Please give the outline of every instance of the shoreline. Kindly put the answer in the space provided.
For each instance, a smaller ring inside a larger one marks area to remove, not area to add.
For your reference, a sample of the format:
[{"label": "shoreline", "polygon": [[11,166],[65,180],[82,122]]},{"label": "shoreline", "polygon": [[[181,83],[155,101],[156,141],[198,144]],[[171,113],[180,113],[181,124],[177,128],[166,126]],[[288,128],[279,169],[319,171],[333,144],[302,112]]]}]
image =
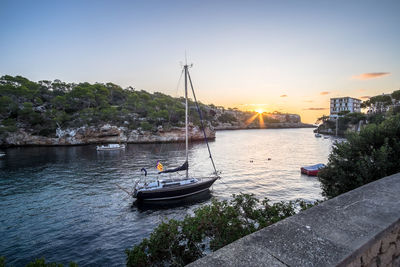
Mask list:
[{"label": "shoreline", "polygon": [[[153,134],[150,132],[145,132],[138,134],[135,138],[131,138],[123,133],[115,134],[115,130],[119,127],[109,127],[109,129],[113,129],[113,135],[104,135],[104,131],[101,137],[78,137],[78,139],[61,137],[59,138],[29,135],[25,133],[24,134],[16,133],[16,135],[20,134],[19,137],[26,137],[24,138],[13,138],[9,141],[15,141],[4,144],[0,144],[0,149],[23,147],[60,147],[77,146],[94,145],[115,143],[134,144],[152,144],[175,143],[180,143],[185,142],[184,137],[184,133],[179,130],[163,131],[157,134]],[[295,125],[286,123],[279,123],[279,125],[269,125],[265,128],[232,126],[228,127],[215,127],[213,130],[207,129],[207,141],[215,141],[216,137],[214,132],[221,131],[244,130],[286,129],[311,128],[316,128],[314,125],[301,123],[301,124],[296,123]],[[204,141],[203,135],[197,127],[193,127],[191,131],[189,143]]]},{"label": "shoreline", "polygon": [[214,127],[215,132],[216,131],[227,130],[244,130],[263,129],[284,129],[311,128],[317,128],[317,126],[311,124],[301,123],[276,123],[272,124],[269,124],[262,128],[255,126],[248,127],[238,126],[220,126]]}]

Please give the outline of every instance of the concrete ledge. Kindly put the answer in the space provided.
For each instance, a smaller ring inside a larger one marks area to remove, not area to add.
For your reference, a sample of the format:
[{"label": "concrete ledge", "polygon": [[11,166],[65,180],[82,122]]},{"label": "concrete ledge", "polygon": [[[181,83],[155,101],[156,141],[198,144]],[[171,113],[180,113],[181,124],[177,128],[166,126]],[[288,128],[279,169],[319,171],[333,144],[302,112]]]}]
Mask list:
[{"label": "concrete ledge", "polygon": [[307,266],[400,266],[400,172],[366,185],[327,201],[317,206],[293,216],[238,240],[205,257],[198,260],[188,266]]}]

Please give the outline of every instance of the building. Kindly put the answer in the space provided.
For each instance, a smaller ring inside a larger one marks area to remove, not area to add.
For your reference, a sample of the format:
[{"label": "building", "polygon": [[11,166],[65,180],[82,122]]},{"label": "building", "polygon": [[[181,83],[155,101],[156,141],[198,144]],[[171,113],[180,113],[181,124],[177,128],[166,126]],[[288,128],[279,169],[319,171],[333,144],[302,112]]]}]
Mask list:
[{"label": "building", "polygon": [[390,110],[390,108],[394,108],[396,105],[396,100],[392,98],[391,94],[381,94],[383,95],[378,95],[373,97],[373,101],[370,100],[368,104],[368,109],[367,113],[384,113]]},{"label": "building", "polygon": [[339,113],[345,111],[349,111],[350,113],[355,112],[361,112],[361,102],[363,102],[359,99],[348,97],[343,97],[339,98],[331,98],[330,101],[330,117],[333,118],[337,118]]}]

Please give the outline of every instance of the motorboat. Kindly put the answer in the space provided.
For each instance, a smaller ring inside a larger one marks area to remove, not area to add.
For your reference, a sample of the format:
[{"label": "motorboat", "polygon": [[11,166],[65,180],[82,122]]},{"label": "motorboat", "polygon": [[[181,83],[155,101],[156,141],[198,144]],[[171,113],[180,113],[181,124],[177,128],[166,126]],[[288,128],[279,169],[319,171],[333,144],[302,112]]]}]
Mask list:
[{"label": "motorboat", "polygon": [[319,171],[326,166],[324,165],[326,164],[319,163],[314,165],[301,167],[301,173],[311,176],[317,176]]},{"label": "motorboat", "polygon": [[122,150],[126,148],[125,144],[108,144],[106,145],[101,145],[96,147],[96,150],[99,151],[105,151]]}]

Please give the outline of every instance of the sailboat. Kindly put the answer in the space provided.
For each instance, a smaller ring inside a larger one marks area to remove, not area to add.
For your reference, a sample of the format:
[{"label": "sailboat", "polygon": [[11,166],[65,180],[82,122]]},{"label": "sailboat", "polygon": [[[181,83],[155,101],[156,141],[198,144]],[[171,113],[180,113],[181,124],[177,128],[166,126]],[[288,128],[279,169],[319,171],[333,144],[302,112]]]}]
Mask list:
[{"label": "sailboat", "polygon": [[[183,67],[185,78],[185,127],[186,161],[179,167],[172,169],[163,170],[158,173],[160,175],[167,173],[172,173],[181,171],[185,171],[185,175],[184,178],[178,179],[164,179],[157,177],[150,180],[147,176],[147,172],[143,167],[144,175],[144,179],[138,180],[134,186],[133,197],[140,201],[159,201],[177,199],[186,197],[206,191],[211,187],[216,180],[220,178],[217,171],[212,157],[210,148],[207,139],[201,112],[195,95],[191,78],[188,70],[192,65],[185,64]],[[199,114],[202,130],[204,135],[204,139],[208,149],[210,159],[214,170],[213,174],[209,177],[196,178],[189,175],[188,140],[189,142],[188,129],[188,80],[191,87],[197,110]]]}]

